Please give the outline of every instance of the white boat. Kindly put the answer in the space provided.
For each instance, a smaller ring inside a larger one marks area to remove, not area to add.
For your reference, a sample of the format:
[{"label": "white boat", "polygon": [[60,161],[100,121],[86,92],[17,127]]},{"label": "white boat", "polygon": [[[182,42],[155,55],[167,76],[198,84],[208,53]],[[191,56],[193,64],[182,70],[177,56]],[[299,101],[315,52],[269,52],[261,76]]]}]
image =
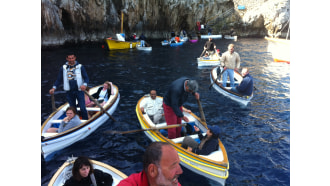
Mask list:
[{"label": "white boat", "polygon": [[235,41],[237,41],[237,36],[225,35],[224,38],[227,39],[231,39]]},{"label": "white boat", "polygon": [[[109,119],[109,116],[101,111],[100,112],[100,108],[92,107],[86,107],[87,111],[91,111],[96,112],[90,119],[86,120],[82,120],[81,119],[82,123],[76,127],[73,128],[60,133],[46,133],[47,129],[51,127],[54,124],[58,124],[62,122],[61,118],[65,117],[66,110],[69,105],[68,103],[65,103],[50,115],[46,121],[42,124],[41,131],[41,147],[42,153],[45,158],[52,153],[58,150],[65,148],[78,141],[83,139],[89,135],[98,128],[102,124]],[[111,115],[116,109],[120,99],[119,91],[117,86],[113,84],[112,87],[115,95],[111,95],[108,101],[103,106],[104,110]],[[99,87],[104,86],[102,85],[97,86],[90,89],[90,95],[96,93]],[[78,106],[78,112],[80,109]]]},{"label": "white boat", "polygon": [[[71,157],[73,158],[68,158],[68,159],[57,171],[51,179],[48,185],[49,186],[60,186],[64,185],[65,181],[69,179],[72,175],[72,170],[74,162],[76,158],[77,157]],[[128,177],[126,175],[120,171],[111,166],[101,162],[93,160],[90,160],[93,165],[93,168],[96,169],[100,170],[111,175],[113,179],[113,181],[112,186],[114,186],[118,185],[120,181]]]},{"label": "white boat", "polygon": [[[158,130],[148,130],[144,131],[148,138],[152,141],[162,141],[168,143],[174,147],[177,151],[180,159],[180,164],[192,171],[196,173],[206,177],[219,183],[225,186],[225,182],[229,175],[229,163],[226,150],[220,139],[218,140],[219,144],[219,150],[215,151],[208,155],[198,155],[185,149],[180,146],[182,142],[184,137],[181,137],[173,139],[169,139],[165,136]],[[140,123],[142,129],[154,128],[158,128],[167,126],[167,123],[154,124],[147,114],[143,114],[140,108],[145,102],[149,95],[146,95],[139,100],[136,107],[136,113]],[[208,130],[206,122],[202,122],[195,114],[191,113],[184,112],[184,114],[189,120],[189,124],[186,125],[192,126],[190,124],[195,125],[199,128],[201,132],[205,135],[207,130]],[[198,138],[198,135],[187,132],[187,136],[188,135],[195,139]]]},{"label": "white boat", "polygon": [[188,41],[188,37],[180,37],[180,41],[183,42],[184,42]]},{"label": "white boat", "polygon": [[[219,80],[218,77],[217,71],[219,67],[217,66],[218,67],[213,67],[210,73],[210,78],[212,86],[216,91],[223,95],[228,97],[233,100],[238,102],[244,106],[246,106],[250,101],[253,97],[253,92],[251,96],[244,96],[231,91],[230,92],[231,87],[229,86],[223,87],[222,85],[223,81],[221,76]],[[243,79],[243,78],[239,72],[235,71],[234,70],[235,86],[239,84]],[[229,76],[227,79],[227,85],[231,84],[230,83]]]},{"label": "white boat", "polygon": [[139,43],[138,45],[136,45],[137,50],[150,51],[152,51],[152,46],[147,47],[147,46],[142,47]]},{"label": "white boat", "polygon": [[180,37],[180,42],[171,43],[171,42],[167,40],[161,41],[162,46],[167,46],[168,45],[173,46],[177,46],[181,45],[187,41],[188,41],[188,37]]},{"label": "white boat", "polygon": [[217,39],[221,39],[222,37],[222,35],[220,34],[218,35],[201,35],[201,39],[206,39],[210,38]]},{"label": "white boat", "polygon": [[290,64],[290,40],[275,38],[265,37],[265,38],[268,42],[268,47],[267,51],[271,53],[274,60],[274,62],[284,62]]},{"label": "white boat", "polygon": [[218,57],[214,57],[210,56],[212,57],[201,57],[197,58],[198,67],[214,66],[219,65],[220,65],[220,58]]}]

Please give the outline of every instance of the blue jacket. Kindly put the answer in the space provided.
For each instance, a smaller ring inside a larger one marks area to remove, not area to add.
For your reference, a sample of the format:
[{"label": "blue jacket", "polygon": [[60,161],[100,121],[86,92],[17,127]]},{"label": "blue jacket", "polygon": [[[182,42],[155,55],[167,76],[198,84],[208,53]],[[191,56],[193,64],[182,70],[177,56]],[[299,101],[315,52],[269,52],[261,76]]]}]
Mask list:
[{"label": "blue jacket", "polygon": [[[59,85],[63,84],[64,81],[63,76],[63,67],[62,65],[58,74],[57,79],[54,84],[53,88],[57,88]],[[86,71],[84,67],[85,66],[81,66],[81,74],[83,78],[84,84],[86,87],[89,82],[89,79]],[[69,80],[70,91],[71,90],[75,91],[79,90],[79,88],[76,80]],[[74,67],[80,64],[76,61],[75,65],[71,66]],[[66,66],[67,64],[69,69],[70,67],[70,65],[69,67],[68,62],[66,62]]]},{"label": "blue jacket", "polygon": [[166,92],[164,97],[163,100],[164,103],[172,108],[177,117],[182,117],[184,116],[180,108],[187,99],[189,94],[189,92],[186,92],[184,88],[184,84],[186,80],[188,80],[190,79],[186,77],[182,77],[172,82],[167,92]]},{"label": "blue jacket", "polygon": [[252,94],[253,90],[253,79],[251,75],[249,74],[247,74],[243,79],[241,83],[240,84],[236,86],[236,89],[241,93],[239,94],[250,96]]}]

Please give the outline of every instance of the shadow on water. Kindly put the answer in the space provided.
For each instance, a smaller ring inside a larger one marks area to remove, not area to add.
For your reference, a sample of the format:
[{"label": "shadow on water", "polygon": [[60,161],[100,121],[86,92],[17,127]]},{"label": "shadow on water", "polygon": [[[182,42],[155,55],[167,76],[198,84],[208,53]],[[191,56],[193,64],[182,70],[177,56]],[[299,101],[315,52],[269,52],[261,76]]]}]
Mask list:
[{"label": "shadow on water", "polygon": [[[207,123],[211,125],[217,125],[221,127],[221,133],[220,138],[227,151],[230,165],[229,176],[225,185],[289,185],[290,175],[290,65],[282,63],[273,63],[270,55],[267,51],[267,41],[263,39],[250,39],[240,39],[236,42],[228,40],[213,40],[222,53],[225,52],[229,43],[235,43],[235,50],[241,55],[241,66],[249,66],[254,80],[256,90],[253,98],[246,108],[218,93],[213,89],[209,90],[210,81],[209,74],[211,68],[198,69],[196,59],[201,54],[205,40],[200,40],[195,44],[188,42],[178,47],[162,47],[159,40],[150,42],[153,47],[152,52],[139,51],[134,49],[115,51],[106,51],[99,46],[84,45],[42,50],[41,77],[41,123],[45,120],[51,112],[51,105],[49,91],[55,81],[59,68],[65,61],[65,56],[68,51],[75,51],[78,61],[85,66],[89,76],[91,87],[102,83],[107,80],[111,81],[118,86],[121,96],[119,104],[113,115],[117,122],[109,120],[89,136],[59,151],[46,160],[42,167],[41,185],[47,185],[52,176],[69,156],[85,155],[97,160],[111,165],[128,175],[142,170],[142,157],[145,147],[151,142],[143,132],[123,135],[103,134],[104,130],[132,130],[140,128],[135,111],[135,107],[138,100],[152,89],[157,89],[158,95],[163,96],[172,81],[182,76],[192,77],[198,81],[201,100]],[[202,176],[196,174],[187,169],[183,168],[184,172],[179,179],[181,185],[215,185],[217,184]],[[190,97],[184,106],[192,110],[196,115],[201,116],[195,98]],[[61,88],[55,93],[56,106],[59,106],[65,102],[65,95]]]}]

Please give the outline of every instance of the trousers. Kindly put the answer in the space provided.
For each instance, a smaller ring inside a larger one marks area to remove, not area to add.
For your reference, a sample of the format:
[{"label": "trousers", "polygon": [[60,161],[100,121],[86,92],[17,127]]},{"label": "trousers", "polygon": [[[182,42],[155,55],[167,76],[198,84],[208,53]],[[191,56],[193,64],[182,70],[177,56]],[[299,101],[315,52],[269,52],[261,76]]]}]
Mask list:
[{"label": "trousers", "polygon": [[66,91],[66,96],[70,106],[77,108],[76,101],[77,99],[78,101],[78,105],[79,105],[83,121],[84,120],[88,120],[88,116],[85,104],[84,93],[83,91],[76,91],[70,90],[72,91]]},{"label": "trousers", "polygon": [[[181,124],[182,119],[181,117],[177,117],[172,108],[164,103],[163,104],[165,118],[167,125],[180,124]],[[181,137],[181,127],[176,127],[178,128],[172,128],[168,129],[168,138],[171,139],[179,137]],[[182,110],[182,105],[180,108],[181,112]]]}]

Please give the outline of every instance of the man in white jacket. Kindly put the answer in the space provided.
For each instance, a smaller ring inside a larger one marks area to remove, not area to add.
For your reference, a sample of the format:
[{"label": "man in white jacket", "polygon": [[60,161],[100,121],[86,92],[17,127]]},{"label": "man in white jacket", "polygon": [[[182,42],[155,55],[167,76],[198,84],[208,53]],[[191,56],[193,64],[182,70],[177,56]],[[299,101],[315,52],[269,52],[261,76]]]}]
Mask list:
[{"label": "man in white jacket", "polygon": [[159,122],[164,120],[163,117],[163,110],[162,106],[163,102],[161,98],[157,97],[157,95],[156,90],[151,90],[150,93],[150,97],[146,99],[146,101],[144,105],[142,105],[141,110],[143,113],[146,112],[150,118],[155,124],[159,123]]}]

